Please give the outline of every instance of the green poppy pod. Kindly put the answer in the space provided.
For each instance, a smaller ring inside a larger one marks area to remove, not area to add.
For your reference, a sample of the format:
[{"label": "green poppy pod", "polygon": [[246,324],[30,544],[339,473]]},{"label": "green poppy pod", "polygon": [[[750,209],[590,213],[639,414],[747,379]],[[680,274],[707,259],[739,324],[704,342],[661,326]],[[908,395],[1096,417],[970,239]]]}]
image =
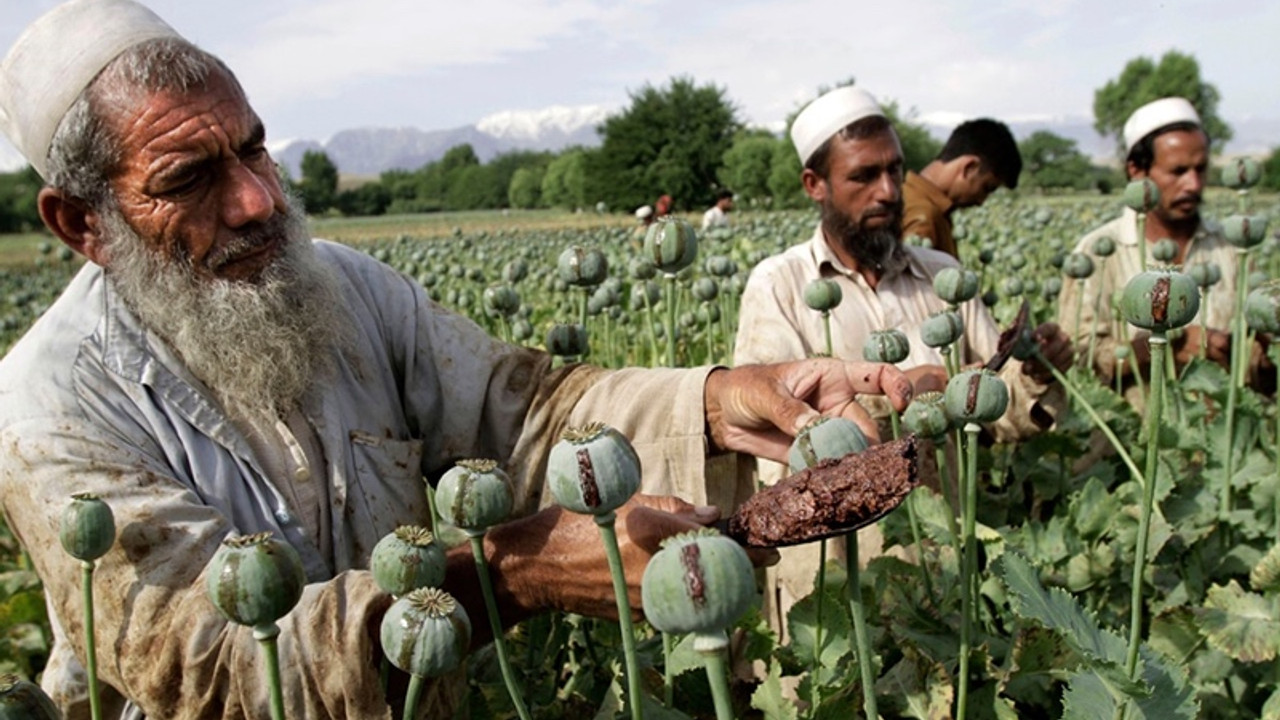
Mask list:
[{"label": "green poppy pod", "polygon": [[646,234],[643,251],[646,258],[650,260],[656,269],[666,274],[674,274],[692,264],[696,259],[698,246],[696,234],[692,226],[684,220],[670,216],[664,216],[653,223]]},{"label": "green poppy pod", "polygon": [[574,244],[562,251],[557,262],[557,269],[560,279],[569,285],[577,287],[594,287],[604,281],[608,274],[608,265],[606,257],[599,249],[593,248],[588,249]]},{"label": "green poppy pod", "polygon": [[1159,240],[1152,246],[1151,251],[1152,258],[1161,263],[1172,263],[1178,254],[1178,246],[1176,242],[1169,238],[1164,238]]},{"label": "green poppy pod", "polygon": [[528,275],[528,264],[523,260],[518,259],[507,262],[504,266],[502,274],[505,281],[512,284],[518,283]]},{"label": "green poppy pod", "polygon": [[705,634],[721,633],[734,624],[755,602],[756,590],[753,567],[745,551],[736,541],[705,528],[669,537],[650,561],[643,574],[641,588],[645,616],[654,627],[664,632],[676,634],[690,633]]},{"label": "green poppy pod", "polygon": [[716,280],[710,277],[703,277],[696,280],[693,284],[691,289],[692,293],[696,299],[702,302],[711,302],[715,300],[719,293],[719,285]]},{"label": "green poppy pod", "polygon": [[1132,350],[1130,346],[1126,344],[1117,344],[1114,349],[1114,355],[1117,360],[1126,360],[1131,356]]},{"label": "green poppy pod", "polygon": [[1004,278],[1002,285],[1003,294],[1007,297],[1015,297],[1021,295],[1024,290],[1024,283],[1021,277],[1015,276]]},{"label": "green poppy pod", "polygon": [[466,657],[471,643],[471,623],[464,609],[451,595],[439,588],[428,587],[414,590],[394,602],[384,615],[380,628],[380,639],[384,654],[392,665],[409,674],[423,678],[437,677],[458,668]]},{"label": "green poppy pod", "polygon": [[396,598],[420,587],[439,587],[445,579],[446,559],[444,550],[427,528],[416,526],[401,526],[385,536],[376,544],[371,556],[370,569],[380,589]]},{"label": "green poppy pod", "polygon": [[1009,266],[1014,270],[1019,270],[1026,266],[1026,256],[1023,253],[1015,251],[1009,255],[1008,262]]},{"label": "green poppy pod", "polygon": [[87,493],[72,494],[72,499],[61,515],[59,538],[63,548],[71,556],[81,561],[92,562],[103,556],[114,543],[116,534],[113,514],[109,506],[95,495]]},{"label": "green poppy pod", "polygon": [[602,516],[609,514],[629,500],[639,487],[641,479],[641,467],[639,458],[629,440],[615,429],[602,423],[595,422],[580,428],[568,428],[562,434],[561,439],[550,451],[547,467],[547,482],[558,504],[572,512]]},{"label": "green poppy pod", "polygon": [[1116,248],[1115,240],[1110,236],[1103,235],[1096,238],[1092,244],[1092,252],[1095,256],[1103,258],[1108,257],[1114,253]]},{"label": "green poppy pod", "polygon": [[825,459],[837,459],[849,454],[861,452],[868,447],[868,441],[857,424],[850,420],[840,417],[820,417],[800,430],[790,447],[788,457],[790,471],[796,472],[812,466]]},{"label": "green poppy pod", "polygon": [[1122,198],[1124,205],[1138,213],[1146,213],[1152,211],[1160,202],[1160,192],[1158,187],[1150,178],[1143,178],[1127,183]]},{"label": "green poppy pod", "polygon": [[948,267],[942,269],[934,276],[933,285],[935,292],[941,300],[952,305],[958,305],[971,299],[977,295],[979,282],[977,274],[971,271],[956,267]]},{"label": "green poppy pod", "polygon": [[1063,282],[1061,277],[1053,276],[1046,279],[1042,291],[1043,297],[1048,300],[1052,300],[1060,294],[1063,287]]},{"label": "green poppy pod", "polygon": [[1008,404],[1009,397],[1006,385],[995,373],[982,369],[963,371],[949,379],[944,396],[946,413],[954,423],[986,423],[994,421],[1003,415]]},{"label": "green poppy pod", "polygon": [[1191,321],[1199,311],[1200,295],[1197,285],[1188,275],[1174,271],[1161,269],[1148,271],[1135,276],[1125,285],[1120,302],[1120,314],[1130,324],[1159,333],[1182,326]]},{"label": "green poppy pod", "polygon": [[513,340],[522,343],[528,341],[533,337],[534,331],[533,325],[525,318],[519,318],[513,323],[511,328]]},{"label": "green poppy pod", "polygon": [[1077,252],[1073,252],[1066,257],[1063,264],[1063,271],[1067,276],[1078,280],[1090,277],[1094,271],[1094,264],[1091,258],[1086,254]]},{"label": "green poppy pod", "polygon": [[575,323],[571,324],[559,323],[552,326],[548,331],[545,341],[545,347],[550,354],[562,357],[577,357],[587,354],[589,350],[589,343],[587,330],[583,325]]},{"label": "green poppy pod", "polygon": [[468,459],[459,461],[440,478],[436,490],[436,506],[442,518],[459,528],[471,532],[482,532],[505,521],[512,511],[514,502],[512,482],[505,472],[500,469],[496,461],[485,459]]},{"label": "green poppy pod", "polygon": [[995,250],[990,246],[984,246],[980,251],[978,256],[979,262],[983,265],[988,265],[995,260]]},{"label": "green poppy pod", "polygon": [[1262,174],[1262,167],[1255,159],[1247,157],[1240,157],[1225,164],[1222,169],[1222,181],[1226,187],[1234,189],[1244,189],[1253,187],[1260,181]]},{"label": "green poppy pod", "polygon": [[959,313],[952,311],[942,311],[929,316],[920,326],[920,336],[923,343],[929,347],[944,347],[952,344],[962,337],[964,330],[963,320]]},{"label": "green poppy pod", "polygon": [[994,289],[990,289],[983,293],[981,299],[984,306],[989,308],[995,306],[998,302],[1000,298],[999,294]]},{"label": "green poppy pod", "polygon": [[705,264],[705,268],[710,275],[720,278],[726,278],[734,275],[737,271],[737,264],[732,258],[722,255],[715,255],[708,258]]},{"label": "green poppy pod", "polygon": [[1237,248],[1247,249],[1257,246],[1265,239],[1268,220],[1264,215],[1233,215],[1226,218],[1222,221],[1223,235],[1227,241]]},{"label": "green poppy pod", "polygon": [[944,435],[951,427],[950,419],[946,413],[943,392],[930,391],[921,394],[910,403],[902,416],[903,425],[909,432],[922,437],[936,440]]},{"label": "green poppy pod", "polygon": [[0,720],[59,720],[62,716],[53,702],[38,685],[22,678],[15,674],[0,674]]},{"label": "green poppy pod", "polygon": [[629,264],[629,269],[630,275],[633,279],[642,280],[648,280],[655,277],[657,270],[653,263],[644,257],[634,257]]},{"label": "green poppy pod", "polygon": [[1204,288],[1210,287],[1218,283],[1221,279],[1221,269],[1215,262],[1200,262],[1188,266],[1185,271],[1199,287]]},{"label": "green poppy pod", "polygon": [[907,358],[910,353],[910,345],[908,337],[902,331],[895,329],[873,331],[868,337],[863,346],[863,356],[866,361],[894,364],[901,362]]},{"label": "green poppy pod", "polygon": [[1244,308],[1245,318],[1250,328],[1257,332],[1270,334],[1276,337],[1280,332],[1280,280],[1272,280],[1262,284],[1248,293]]},{"label": "green poppy pod", "polygon": [[206,569],[206,589],[210,600],[227,620],[240,625],[254,627],[270,625],[288,613],[300,599],[306,579],[300,558],[294,548],[268,531],[246,536],[237,536],[224,539]]},{"label": "green poppy pod", "polygon": [[482,296],[482,303],[486,313],[491,316],[510,317],[520,308],[520,296],[511,286],[505,284],[487,287]]},{"label": "green poppy pod", "polygon": [[808,283],[804,288],[803,295],[804,302],[810,309],[821,312],[829,312],[840,304],[842,300],[842,291],[839,285],[835,280],[827,278],[818,278]]},{"label": "green poppy pod", "polygon": [[1267,272],[1256,269],[1250,272],[1246,280],[1246,290],[1252,290],[1262,285],[1271,279]]}]

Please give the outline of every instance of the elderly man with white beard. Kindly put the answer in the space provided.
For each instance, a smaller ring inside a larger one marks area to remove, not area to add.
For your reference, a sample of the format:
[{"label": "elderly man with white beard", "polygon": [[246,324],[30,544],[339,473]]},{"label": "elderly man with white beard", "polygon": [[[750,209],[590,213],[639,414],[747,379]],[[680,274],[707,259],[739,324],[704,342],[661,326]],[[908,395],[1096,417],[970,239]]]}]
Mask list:
[{"label": "elderly man with white beard", "polygon": [[[547,452],[564,428],[602,420],[632,438],[644,465],[644,492],[619,511],[618,527],[631,602],[638,607],[640,574],[661,538],[711,522],[739,488],[714,482],[707,459],[733,451],[782,458],[793,434],[820,414],[849,416],[875,432],[854,396],[885,392],[900,409],[910,400],[910,382],[891,367],[817,360],[755,367],[609,371],[578,365],[553,370],[546,353],[499,343],[466,319],[437,307],[411,280],[355,250],[308,238],[303,215],[282,190],[261,123],[231,71],[133,0],[72,0],[34,22],[0,64],[0,126],[47,182],[38,199],[42,220],[63,242],[90,261],[0,365],[0,507],[45,584],[55,643],[41,682],[68,717],[87,717],[78,567],[60,549],[57,519],[73,492],[99,495],[114,511],[119,541],[99,562],[96,642],[107,717],[266,717],[268,695],[251,631],[227,624],[205,596],[204,570],[220,543],[230,535],[271,531],[299,552],[308,582],[298,606],[279,622],[287,717],[387,718],[392,711],[378,681],[378,624],[390,602],[366,570],[375,542],[400,525],[428,523],[423,481],[464,458],[496,458],[514,479],[518,519],[489,531],[485,546],[506,623],[552,609],[604,616],[616,613],[607,566],[592,520],[540,506]],[[445,586],[476,619],[484,613],[470,554],[453,551]],[[429,682],[420,707],[423,716],[453,717],[466,683],[456,674]]]}]

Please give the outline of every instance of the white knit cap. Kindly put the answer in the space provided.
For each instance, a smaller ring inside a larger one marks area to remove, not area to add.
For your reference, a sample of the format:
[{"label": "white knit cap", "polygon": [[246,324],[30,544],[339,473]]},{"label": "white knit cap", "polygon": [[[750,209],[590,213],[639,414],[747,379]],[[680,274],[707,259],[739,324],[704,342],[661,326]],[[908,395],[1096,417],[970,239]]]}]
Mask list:
[{"label": "white knit cap", "polygon": [[0,65],[0,128],[42,177],[47,177],[47,158],[53,136],[60,122],[74,101],[103,68],[124,51],[140,42],[165,37],[180,37],[177,32],[149,9],[131,0],[70,0],[40,17],[23,32]]},{"label": "white knit cap", "polygon": [[866,91],[854,86],[845,86],[830,91],[809,103],[794,120],[790,133],[802,165],[806,163],[816,150],[837,132],[853,122],[869,116],[883,116],[883,112],[873,96]]},{"label": "white knit cap", "polygon": [[1193,123],[1199,127],[1201,121],[1194,107],[1186,99],[1179,97],[1168,97],[1153,101],[1142,106],[1133,112],[1124,125],[1123,136],[1127,153],[1131,151],[1140,140],[1150,133],[1166,126],[1178,123]]}]

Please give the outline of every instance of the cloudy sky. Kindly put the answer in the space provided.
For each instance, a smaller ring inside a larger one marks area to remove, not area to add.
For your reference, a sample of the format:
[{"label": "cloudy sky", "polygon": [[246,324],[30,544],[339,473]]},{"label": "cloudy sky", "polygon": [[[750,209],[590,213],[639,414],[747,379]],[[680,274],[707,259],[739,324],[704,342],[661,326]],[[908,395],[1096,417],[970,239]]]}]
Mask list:
[{"label": "cloudy sky", "polygon": [[[224,58],[238,72],[272,139],[301,138],[323,140],[342,129],[367,126],[443,129],[469,124],[498,111],[585,105],[623,106],[630,91],[680,75],[723,87],[747,123],[776,124],[820,87],[852,76],[872,92],[937,121],[985,114],[1012,120],[1051,116],[1090,117],[1094,90],[1118,74],[1130,58],[1177,49],[1197,56],[1204,76],[1222,92],[1220,112],[1230,122],[1255,118],[1280,119],[1280,93],[1273,75],[1280,62],[1280,3],[1273,0],[899,0],[892,2],[809,0],[490,0],[151,0],[149,5],[187,37]],[[28,22],[58,3],[53,0],[0,0],[0,45],[7,49]]]}]

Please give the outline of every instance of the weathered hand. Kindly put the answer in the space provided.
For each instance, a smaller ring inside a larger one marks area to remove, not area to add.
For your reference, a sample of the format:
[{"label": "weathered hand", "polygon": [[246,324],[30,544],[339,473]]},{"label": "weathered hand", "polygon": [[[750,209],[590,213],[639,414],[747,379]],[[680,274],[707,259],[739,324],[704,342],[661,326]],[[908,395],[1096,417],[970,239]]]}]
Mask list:
[{"label": "weathered hand", "polygon": [[903,411],[912,398],[912,383],[903,372],[890,365],[821,358],[766,365],[748,365],[726,370],[715,370],[708,376],[704,391],[707,420],[712,441],[720,449],[736,451],[785,462],[793,436],[819,416],[843,416],[857,423],[871,441],[879,440],[875,423],[856,401],[857,394],[886,395],[896,410]]},{"label": "weathered hand", "polygon": [[[1075,358],[1071,341],[1058,325],[1048,321],[1036,328],[1032,335],[1046,361],[1060,372],[1067,372]],[[1023,363],[1022,372],[1043,385],[1051,383],[1054,379],[1051,371],[1040,362],[1032,361]]]},{"label": "weathered hand", "polygon": [[948,379],[945,368],[939,365],[923,365],[906,370],[905,374],[912,383],[913,395],[917,397],[926,392],[944,392]]},{"label": "weathered hand", "polygon": [[1170,341],[1170,346],[1173,350],[1175,363],[1179,366],[1184,365],[1200,355],[1201,337],[1204,336],[1205,358],[1224,367],[1229,367],[1231,348],[1231,333],[1213,329],[1202,330],[1200,324],[1192,323],[1182,327],[1179,335]]}]

